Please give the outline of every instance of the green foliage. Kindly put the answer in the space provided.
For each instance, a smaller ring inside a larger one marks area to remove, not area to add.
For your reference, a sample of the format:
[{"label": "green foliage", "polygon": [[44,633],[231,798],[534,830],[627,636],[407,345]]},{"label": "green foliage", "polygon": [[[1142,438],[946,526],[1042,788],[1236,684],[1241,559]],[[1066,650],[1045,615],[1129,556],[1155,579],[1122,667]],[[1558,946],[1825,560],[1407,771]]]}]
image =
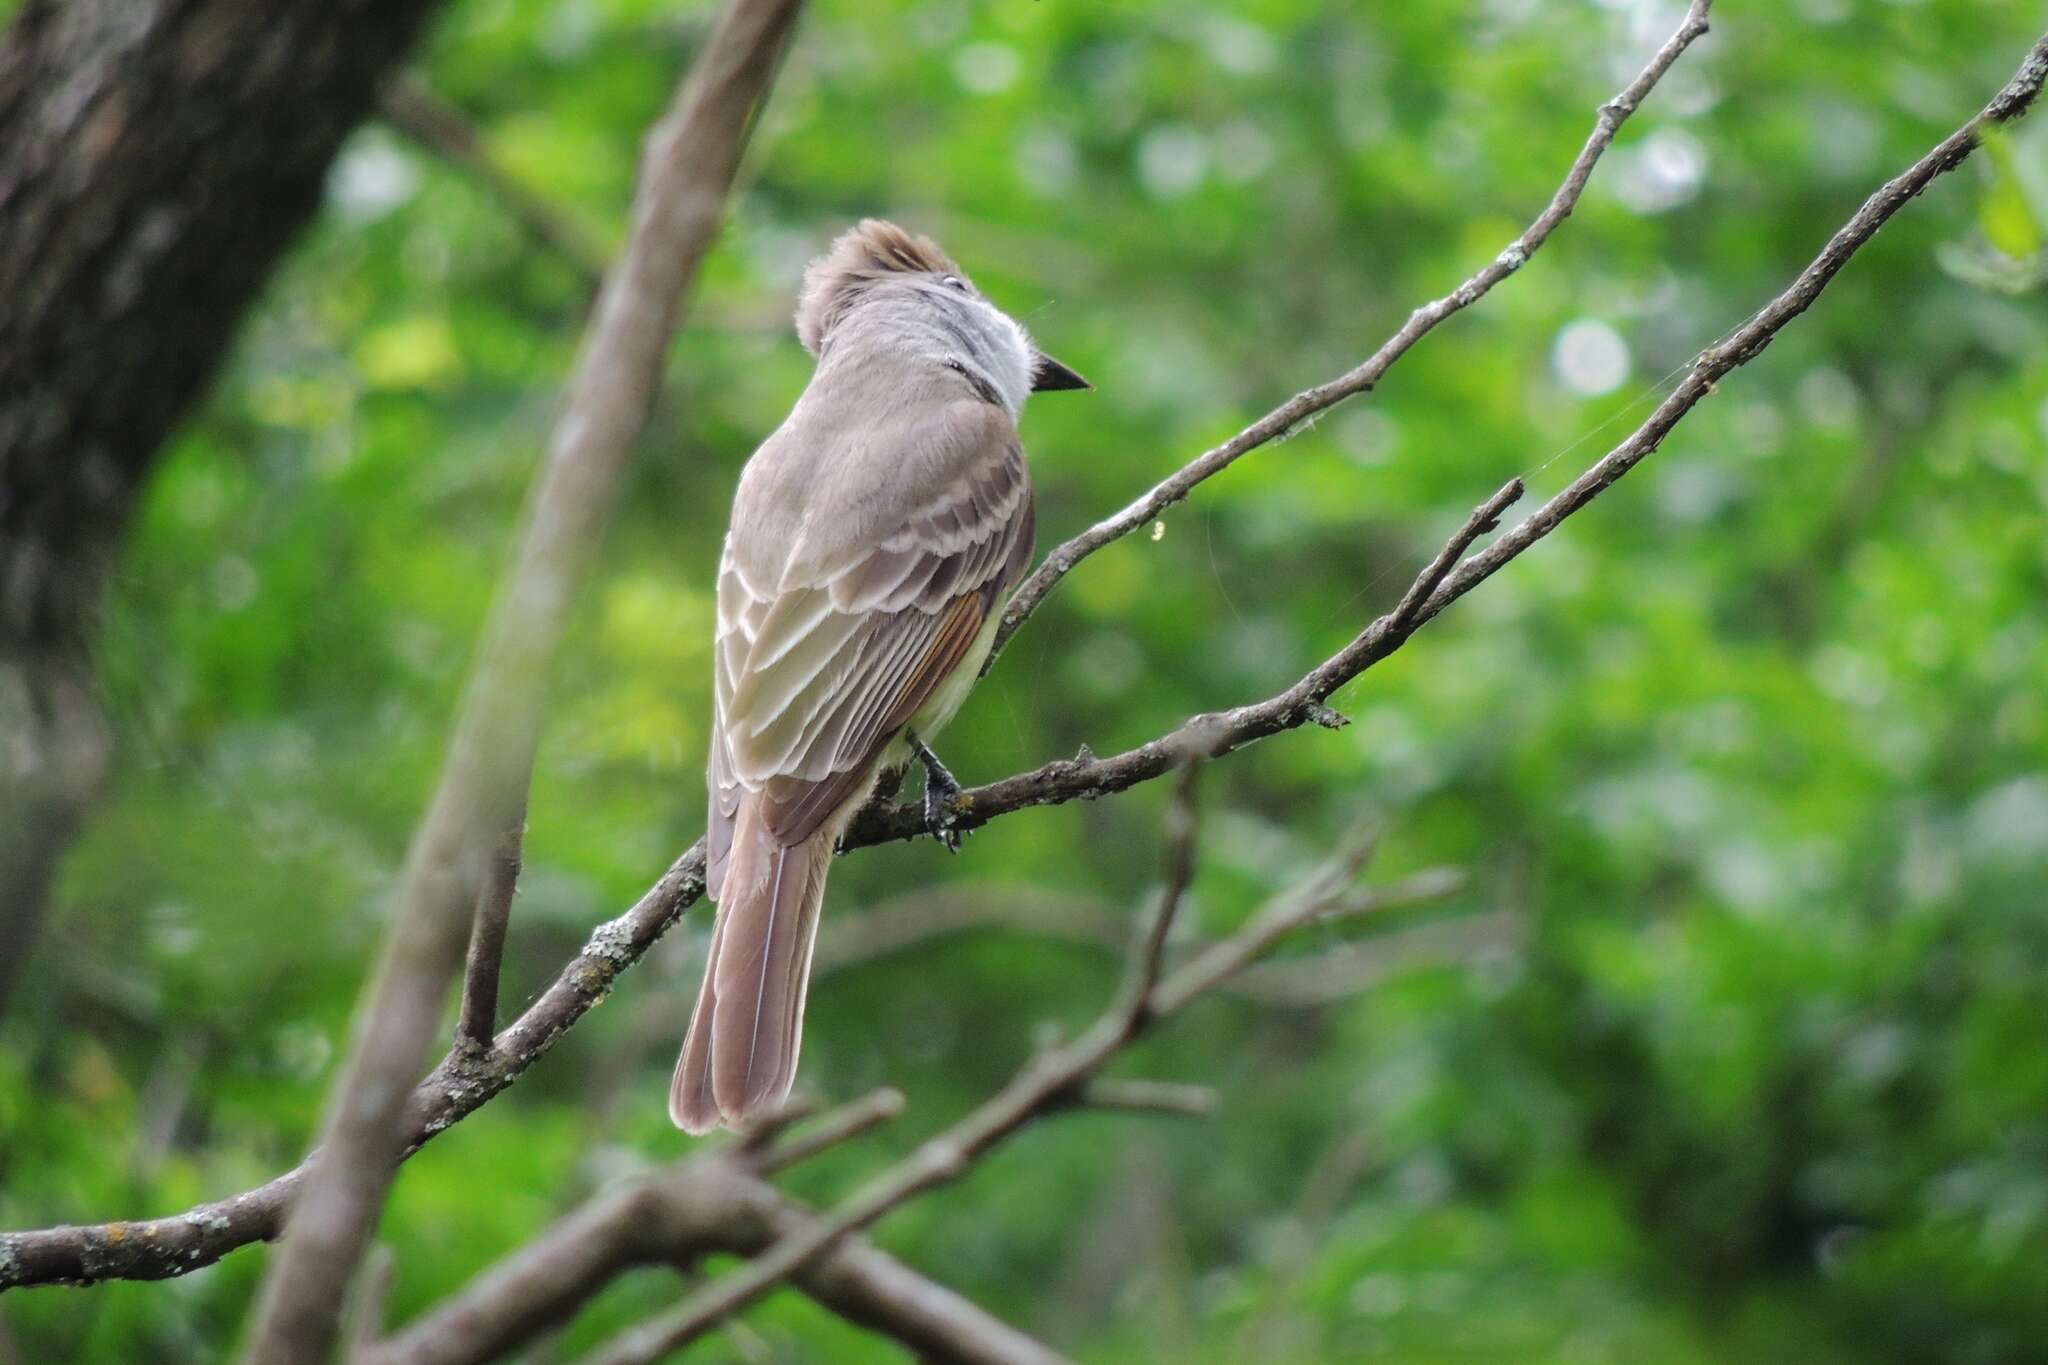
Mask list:
[{"label": "green foliage", "polygon": [[[2048,126],[2023,127],[1900,215],[1819,303],[1603,499],[1336,699],[1355,725],[1276,737],[1210,770],[1196,928],[1223,930],[1366,812],[1386,824],[1377,876],[1452,862],[1474,874],[1454,912],[1511,910],[1515,939],[1312,1010],[1210,1001],[1128,1063],[1130,1072],[1217,1084],[1226,1102],[1206,1123],[1078,1115],[1044,1125],[878,1231],[883,1244],[1084,1360],[2005,1362],[2048,1359],[2048,617],[2048,328],[2039,307]],[[1368,6],[821,0],[792,51],[560,670],[504,991],[514,1009],[699,831],[712,571],[735,473],[809,373],[787,321],[801,264],[853,216],[886,213],[928,231],[1099,391],[1037,400],[1026,419],[1045,545],[1076,531],[1293,391],[1336,374],[1497,251],[1546,200],[1603,101],[1676,19],[1669,5],[1520,0]],[[153,479],[106,615],[100,658],[122,769],[67,866],[55,924],[0,1039],[0,1225],[161,1214],[249,1186],[297,1159],[308,1138],[587,304],[579,270],[534,243],[476,181],[385,128],[366,129],[336,171],[331,205],[248,326],[233,366]],[[1809,0],[1726,7],[1623,134],[1578,211],[1536,261],[1401,362],[1378,391],[1248,460],[1072,576],[993,672],[941,747],[975,781],[1090,747],[1105,753],[1286,684],[1387,605],[1469,506],[1518,471],[1544,496],[1634,425],[1671,375],[1785,283],[1868,192],[1981,104],[2036,35],[2028,6]],[[604,1180],[684,1151],[661,1109],[705,934],[699,914],[509,1094],[408,1165],[386,1218],[400,1317],[421,1310]],[[1027,933],[981,931],[826,972],[813,992],[806,1079],[833,1097],[890,1080],[912,1101],[895,1128],[795,1173],[792,1188],[821,1201],[998,1085],[1052,1022],[1072,1028],[1114,989],[1108,955]],[[510,174],[616,245],[638,143],[708,18],[640,0],[459,0],[421,63]],[[1159,790],[1002,819],[951,861],[926,844],[867,852],[836,867],[824,938],[858,935],[863,913],[922,887],[1024,888],[1123,910],[1154,883]],[[262,1266],[256,1248],[183,1281],[11,1294],[2,1309],[24,1359],[192,1359],[228,1349]],[[784,1294],[748,1318],[779,1359],[888,1360],[896,1353]],[[561,1359],[676,1294],[655,1272],[622,1281],[556,1344]],[[1329,953],[1393,927],[1316,931],[1293,954]],[[719,1339],[691,1359],[764,1358]]]}]

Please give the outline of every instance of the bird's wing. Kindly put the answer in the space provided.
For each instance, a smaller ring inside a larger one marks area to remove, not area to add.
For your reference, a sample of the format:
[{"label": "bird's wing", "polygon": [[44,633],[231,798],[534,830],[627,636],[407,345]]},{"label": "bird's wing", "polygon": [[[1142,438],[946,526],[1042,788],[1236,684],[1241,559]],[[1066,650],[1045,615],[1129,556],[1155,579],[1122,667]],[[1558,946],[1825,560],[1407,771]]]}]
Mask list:
[{"label": "bird's wing", "polygon": [[1022,452],[1008,413],[984,403],[963,400],[934,414],[919,443],[930,491],[891,516],[824,505],[807,508],[808,518],[866,519],[875,529],[812,568],[771,583],[728,543],[719,581],[713,757],[713,863],[722,863],[716,831],[721,812],[744,788],[764,795],[768,829],[786,845],[808,837],[866,781],[882,748],[966,658],[987,619],[1028,567],[1034,532],[1032,494]]}]

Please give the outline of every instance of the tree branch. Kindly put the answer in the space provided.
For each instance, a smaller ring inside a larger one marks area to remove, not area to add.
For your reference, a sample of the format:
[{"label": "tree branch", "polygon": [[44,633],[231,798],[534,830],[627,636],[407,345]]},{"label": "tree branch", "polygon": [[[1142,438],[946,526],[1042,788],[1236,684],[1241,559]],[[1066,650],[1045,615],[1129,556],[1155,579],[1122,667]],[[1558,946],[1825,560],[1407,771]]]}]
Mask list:
[{"label": "tree branch", "polygon": [[[488,1102],[545,1054],[704,892],[702,840],[685,851],[631,909],[600,926],[544,993],[478,1057],[452,1052],[414,1090],[407,1107],[408,1152]],[[212,1263],[238,1247],[275,1237],[305,1171],[302,1166],[250,1191],[158,1220],[49,1228],[0,1236],[0,1290],[23,1285],[172,1277]],[[1300,701],[1326,686],[1323,697],[1399,646],[1407,636],[1590,500],[1589,493],[1544,525],[1532,517],[1453,570],[1397,636],[1383,617],[1299,683],[1267,702],[1187,722],[1237,733],[1239,744],[1312,720],[1321,701]],[[1169,767],[1164,749],[1185,726],[1150,744],[1107,759],[1065,759],[964,793],[963,827],[975,827],[1022,808],[1109,795],[1159,775]],[[1984,121],[2008,122],[2027,112],[2048,76],[2048,36],[2043,39],[1986,109],[1899,179],[1915,186],[1900,199],[1889,196],[1897,180],[1873,197],[1807,272],[1837,253],[1845,260],[1913,194],[1967,156]],[[869,809],[847,834],[849,847],[909,838],[923,830],[917,810]],[[1620,466],[1608,464],[1642,437],[1640,430],[1595,466],[1619,478],[1649,450]],[[1846,241],[1842,237],[1874,211],[1879,215],[1867,230]],[[1790,314],[1767,321],[1764,341],[1790,321]],[[1815,295],[1840,268],[1839,261],[1815,280]],[[1681,411],[1663,425],[1658,440],[1684,415]],[[1725,345],[1716,355],[1725,362],[1735,354]]]},{"label": "tree branch", "polygon": [[464,112],[441,98],[416,79],[400,79],[384,89],[380,101],[380,112],[393,127],[463,171],[480,184],[533,241],[549,250],[573,268],[591,293],[599,289],[607,266],[606,252],[578,222],[511,174],[487,152],[481,134]]},{"label": "tree branch", "polygon": [[1901,209],[1940,176],[1965,160],[1976,149],[1980,132],[1987,124],[2006,123],[2025,115],[2048,79],[2048,35],[2042,36],[2011,79],[1982,110],[1905,171],[1874,192],[1790,285],[1719,344],[1703,352],[1683,381],[1633,434],[1482,553],[1465,562],[1436,590],[1418,614],[1417,624],[1427,621],[1550,532],[1652,453],[1680,420],[1728,374],[1758,356],[1787,324],[1806,310],[1861,247]]},{"label": "tree branch", "polygon": [[768,87],[800,0],[733,0],[644,150],[630,245],[606,281],[530,502],[517,558],[501,590],[472,669],[439,785],[412,843],[378,971],[358,1010],[354,1043],[330,1093],[323,1132],[280,1250],[267,1273],[245,1359],[263,1365],[324,1360],[332,1347],[338,1310],[404,1147],[403,1111],[451,977],[494,845],[523,811],[554,649],[657,390],[664,356],[687,288],[716,234],[752,113]]},{"label": "tree branch", "polygon": [[456,1037],[458,1045],[487,1048],[494,1037],[502,961],[511,910],[521,869],[523,839],[525,831],[525,805],[522,801],[518,819],[501,834],[476,905],[467,957]]},{"label": "tree branch", "polygon": [[740,1269],[695,1293],[675,1309],[618,1335],[590,1356],[590,1365],[649,1365],[738,1311],[830,1250],[839,1238],[865,1228],[904,1203],[964,1175],[993,1147],[1043,1114],[1082,1103],[1095,1076],[1132,1042],[1249,962],[1286,932],[1344,905],[1366,910],[1372,902],[1352,885],[1373,847],[1370,840],[1358,840],[1263,908],[1241,929],[1169,975],[1160,975],[1160,946],[1169,935],[1192,875],[1195,833],[1191,776],[1182,781],[1168,816],[1166,886],[1156,910],[1132,947],[1127,983],[1091,1028],[1073,1042],[1038,1054],[998,1093],[873,1180],[830,1215],[781,1240]]},{"label": "tree branch", "polygon": [[107,776],[115,740],[89,654],[102,626],[101,600],[141,494],[173,430],[206,390],[252,304],[295,237],[318,212],[337,150],[371,110],[376,85],[402,62],[439,5],[433,0],[26,0],[6,6],[0,41],[0,461],[0,944],[0,1007],[9,1000],[41,930],[58,866]]},{"label": "tree branch", "polygon": [[991,666],[1012,635],[1037,608],[1054,586],[1086,557],[1144,525],[1248,453],[1294,431],[1311,418],[1350,397],[1371,390],[1395,362],[1441,322],[1473,304],[1525,264],[1574,209],[1596,165],[1624,123],[1688,47],[1708,30],[1707,15],[1713,0],[1693,0],[1680,24],[1631,83],[1598,109],[1593,130],[1547,205],[1522,233],[1486,265],[1450,293],[1414,310],[1400,328],[1363,362],[1340,377],[1299,393],[1168,477],[1126,507],[1054,549],[1011,597],[983,671]]},{"label": "tree branch", "polygon": [[[662,1171],[630,1180],[573,1211],[392,1338],[363,1350],[351,1365],[461,1365],[495,1359],[569,1316],[618,1274],[632,1266],[663,1263],[683,1268],[711,1253],[755,1254],[816,1224],[816,1216],[768,1184],[764,1176],[870,1128],[901,1109],[900,1094],[881,1091],[825,1117],[785,1146],[763,1149],[741,1142],[706,1150]],[[904,1344],[923,1359],[965,1365],[1059,1365],[1060,1356],[866,1243],[849,1241],[793,1279],[796,1285],[829,1309]]]},{"label": "tree branch", "polygon": [[893,1119],[902,1112],[905,1101],[901,1091],[882,1087],[857,1102],[842,1106],[793,1139],[758,1149],[753,1165],[763,1175],[775,1174]]},{"label": "tree branch", "polygon": [[1075,1107],[1206,1119],[1213,1114],[1219,1102],[1216,1090],[1207,1086],[1139,1079],[1090,1081],[1078,1091],[1074,1099]]}]

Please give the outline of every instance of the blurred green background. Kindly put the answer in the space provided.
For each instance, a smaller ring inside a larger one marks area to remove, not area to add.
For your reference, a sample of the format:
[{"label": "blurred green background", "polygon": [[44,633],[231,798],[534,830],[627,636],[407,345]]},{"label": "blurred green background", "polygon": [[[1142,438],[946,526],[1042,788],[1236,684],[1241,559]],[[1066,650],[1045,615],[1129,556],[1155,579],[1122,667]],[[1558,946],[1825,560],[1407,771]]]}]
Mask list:
[{"label": "blurred green background", "polygon": [[[1282,735],[1212,767],[1191,942],[1228,928],[1362,817],[1384,825],[1378,878],[1448,863],[1471,873],[1459,899],[1400,920],[1305,934],[1290,998],[1209,1000],[1122,1068],[1220,1087],[1212,1120],[1071,1115],[1030,1130],[959,1185],[892,1217],[880,1242],[1080,1360],[1505,1362],[2048,1361],[2048,319],[2040,292],[2048,115],[1904,210],[1821,301],[1615,490],[1335,699],[1354,726]],[[1376,5],[821,0],[805,19],[670,366],[668,390],[565,653],[540,762],[505,990],[514,1009],[700,831],[713,568],[736,471],[809,374],[788,322],[802,264],[852,218],[881,213],[928,232],[1099,392],[1037,400],[1023,422],[1050,547],[1294,391],[1340,372],[1501,248],[1549,196],[1604,101],[1677,23],[1674,3],[1508,0]],[[390,126],[370,126],[337,165],[328,207],[247,325],[231,369],[156,472],[104,617],[100,663],[119,771],[65,868],[53,925],[0,1032],[0,1226],[164,1214],[263,1180],[302,1155],[590,296],[586,265],[522,230],[498,192]],[[1633,426],[1691,357],[1782,287],[1865,195],[1983,103],[2038,34],[2035,7],[1954,0],[1723,0],[1713,28],[1629,124],[1576,213],[1532,265],[1420,345],[1376,392],[1246,461],[1067,580],[952,726],[942,751],[967,781],[1148,739],[1190,713],[1269,695],[1382,611],[1470,506],[1516,472],[1545,496]],[[999,1085],[1049,1027],[1084,1022],[1115,987],[1116,955],[1047,929],[1082,915],[1118,928],[1157,880],[1158,784],[1120,798],[1005,817],[950,860],[928,842],[861,853],[834,872],[803,1072],[828,1097],[891,1081],[911,1100],[895,1126],[801,1170],[791,1187],[822,1201]],[[707,930],[698,912],[516,1088],[406,1165],[385,1220],[399,1319],[435,1301],[602,1182],[685,1151],[662,1109]],[[600,260],[618,243],[639,137],[702,36],[709,8],[628,0],[455,0],[419,62],[419,80],[473,119],[504,174],[557,207]],[[266,1254],[254,1247],[180,1281],[10,1293],[0,1315],[21,1361],[207,1359],[231,1347]],[[901,1354],[783,1293],[690,1359],[890,1361]],[[655,1271],[624,1279],[534,1360],[565,1358],[678,1292]],[[863,946],[864,918],[923,909],[1006,921],[888,951]]]}]

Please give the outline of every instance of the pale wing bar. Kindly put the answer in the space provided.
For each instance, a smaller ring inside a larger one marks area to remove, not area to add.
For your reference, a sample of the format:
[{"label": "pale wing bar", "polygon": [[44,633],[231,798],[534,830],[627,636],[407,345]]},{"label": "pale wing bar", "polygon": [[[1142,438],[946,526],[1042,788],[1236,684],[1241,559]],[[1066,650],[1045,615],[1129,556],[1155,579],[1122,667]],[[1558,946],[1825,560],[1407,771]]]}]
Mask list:
[{"label": "pale wing bar", "polygon": [[763,600],[728,557],[721,573],[717,670],[719,737],[713,748],[714,819],[711,851],[716,865],[732,834],[724,806],[736,808],[740,787],[767,791],[770,828],[779,841],[806,838],[867,776],[881,748],[966,656],[995,601],[1020,578],[1029,558],[1034,523],[1027,474],[1013,432],[1003,431],[1001,458],[972,460],[945,493],[856,560],[824,579]]}]

